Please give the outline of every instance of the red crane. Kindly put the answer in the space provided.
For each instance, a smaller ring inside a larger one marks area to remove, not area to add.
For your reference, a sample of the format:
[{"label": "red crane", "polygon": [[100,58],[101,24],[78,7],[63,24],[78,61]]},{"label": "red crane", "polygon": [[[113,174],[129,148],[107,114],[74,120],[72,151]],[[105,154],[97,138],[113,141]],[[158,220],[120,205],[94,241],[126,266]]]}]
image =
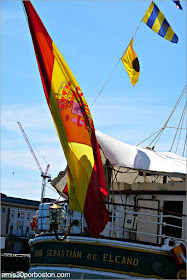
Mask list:
[{"label": "red crane", "polygon": [[32,155],[33,155],[35,161],[41,173],[42,180],[42,184],[41,199],[41,204],[43,201],[44,196],[45,197],[46,181],[47,178],[51,179],[51,177],[48,173],[47,175],[50,165],[48,163],[47,166],[46,170],[44,173],[37,158],[31,146],[29,141],[23,128],[20,122],[17,122],[23,135],[26,142],[30,150]]}]

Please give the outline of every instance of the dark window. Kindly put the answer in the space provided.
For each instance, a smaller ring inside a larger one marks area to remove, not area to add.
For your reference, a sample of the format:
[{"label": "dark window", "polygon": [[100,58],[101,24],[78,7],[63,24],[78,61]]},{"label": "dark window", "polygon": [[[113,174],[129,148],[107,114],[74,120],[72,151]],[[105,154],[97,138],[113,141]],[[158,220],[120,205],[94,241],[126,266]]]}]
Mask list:
[{"label": "dark window", "polygon": [[[165,210],[173,212],[174,213],[170,213],[164,212],[164,215],[168,215],[177,216],[180,218],[182,217],[180,216],[178,216],[177,213],[182,214],[183,210],[183,201],[164,201],[164,205],[163,210]],[[166,235],[166,236],[170,236],[178,238],[181,238],[182,233],[182,229],[180,228],[168,226],[163,226],[162,231],[162,233]],[[177,226],[182,227],[182,219],[177,219],[173,217],[164,217],[163,220],[165,223]]]},{"label": "dark window", "polygon": [[26,227],[26,236],[30,235],[29,234],[29,227]]},{"label": "dark window", "polygon": [[4,207],[1,208],[1,213],[4,214],[6,213],[6,208]]},{"label": "dark window", "polygon": [[11,225],[10,228],[10,235],[13,235],[13,225]]}]

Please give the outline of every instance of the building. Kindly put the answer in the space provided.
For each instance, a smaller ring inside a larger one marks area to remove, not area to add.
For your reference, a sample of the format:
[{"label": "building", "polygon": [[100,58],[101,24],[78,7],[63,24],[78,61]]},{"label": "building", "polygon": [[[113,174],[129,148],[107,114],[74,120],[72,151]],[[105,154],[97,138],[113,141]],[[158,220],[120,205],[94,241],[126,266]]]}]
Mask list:
[{"label": "building", "polygon": [[27,253],[28,249],[28,240],[33,236],[33,232],[30,226],[30,222],[35,214],[39,207],[40,202],[38,201],[31,200],[13,197],[6,196],[5,194],[1,194],[1,237],[5,237],[5,249],[2,250],[6,252],[19,253]]}]

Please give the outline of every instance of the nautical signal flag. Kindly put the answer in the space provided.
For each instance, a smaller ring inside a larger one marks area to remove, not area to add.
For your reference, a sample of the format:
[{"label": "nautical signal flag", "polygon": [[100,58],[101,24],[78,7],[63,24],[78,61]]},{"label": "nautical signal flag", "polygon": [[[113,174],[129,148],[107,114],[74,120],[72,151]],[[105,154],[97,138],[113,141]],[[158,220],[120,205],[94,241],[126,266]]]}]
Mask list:
[{"label": "nautical signal flag", "polygon": [[68,189],[69,206],[71,211],[75,210],[83,213],[87,223],[91,237],[98,237],[103,230],[109,219],[108,211],[106,208],[104,199],[108,193],[104,176],[99,146],[96,139],[94,126],[88,105],[78,84],[67,64],[55,45],[38,15],[30,1],[23,1],[26,12],[29,26],[33,42],[36,57],[46,98],[50,110],[68,163],[68,181],[67,185]]},{"label": "nautical signal flag", "polygon": [[176,265],[180,265],[180,264],[184,263],[184,259],[180,256],[182,255],[185,259],[186,257],[186,249],[183,244],[182,242],[181,244],[180,244],[172,249],[170,251],[173,257],[176,264]]},{"label": "nautical signal flag", "polygon": [[139,63],[138,58],[134,50],[133,49],[133,37],[126,51],[122,57],[121,59],[126,70],[128,74],[132,85],[134,86],[138,81],[140,73],[140,67]]},{"label": "nautical signal flag", "polygon": [[176,5],[177,8],[183,10],[181,5],[180,2],[181,1],[173,1]]},{"label": "nautical signal flag", "polygon": [[159,35],[172,42],[172,43],[176,43],[178,42],[178,38],[176,34],[174,32],[171,27],[162,13],[158,8],[154,2],[152,1],[146,13],[143,18],[144,23],[148,26]]}]

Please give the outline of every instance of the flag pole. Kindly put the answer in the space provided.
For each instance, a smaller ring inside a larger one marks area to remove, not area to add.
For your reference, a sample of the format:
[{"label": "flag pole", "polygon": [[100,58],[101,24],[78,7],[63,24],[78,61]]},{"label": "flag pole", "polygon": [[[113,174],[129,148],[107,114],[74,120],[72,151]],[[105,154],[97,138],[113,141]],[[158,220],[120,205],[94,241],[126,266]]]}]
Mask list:
[{"label": "flag pole", "polygon": [[[128,45],[126,49],[125,50],[125,51],[118,61],[116,65],[110,74],[107,80],[96,97],[90,108],[90,111],[91,109],[95,103],[105,87],[110,79],[113,73],[117,67],[123,56],[127,50],[127,49],[129,45]],[[143,17],[139,24],[132,38],[134,38],[134,37],[138,30],[143,20]]]}]

